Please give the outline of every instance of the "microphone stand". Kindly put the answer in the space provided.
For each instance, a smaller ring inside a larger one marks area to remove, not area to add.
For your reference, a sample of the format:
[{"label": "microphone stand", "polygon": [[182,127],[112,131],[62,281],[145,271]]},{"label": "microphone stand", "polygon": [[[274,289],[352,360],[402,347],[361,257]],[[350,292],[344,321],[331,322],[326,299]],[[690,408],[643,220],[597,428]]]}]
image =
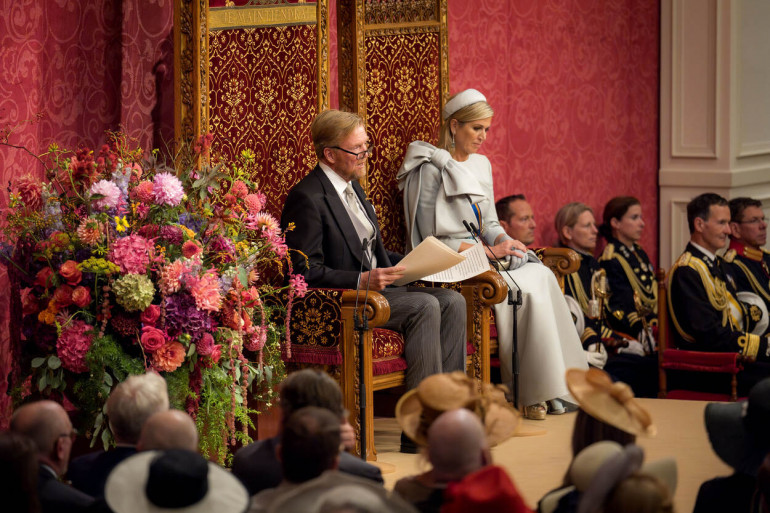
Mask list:
[{"label": "microphone stand", "polygon": [[[364,350],[365,346],[364,341],[364,334],[369,329],[368,324],[368,316],[363,313],[366,308],[370,283],[368,279],[361,314],[359,314],[358,308],[361,280],[366,254],[370,241],[365,238],[362,241],[362,259],[359,274],[359,280],[356,289],[356,300],[354,310],[354,330],[358,332],[359,368],[359,413],[361,460],[367,461],[367,429],[366,410],[367,406],[366,401],[366,386],[364,376]],[[367,266],[370,268],[373,254],[373,248],[368,259]]]},{"label": "microphone stand", "polygon": [[523,304],[521,289],[497,256],[483,238],[480,232],[474,224],[463,220],[464,225],[474,239],[481,242],[493,257],[498,265],[497,272],[502,276],[500,269],[504,271],[511,281],[517,288],[515,300],[512,289],[508,286],[507,300],[507,304],[512,306],[513,312],[512,326],[513,330],[511,364],[512,362],[513,380],[513,400],[514,408],[519,409],[519,365],[518,342],[518,308]]}]

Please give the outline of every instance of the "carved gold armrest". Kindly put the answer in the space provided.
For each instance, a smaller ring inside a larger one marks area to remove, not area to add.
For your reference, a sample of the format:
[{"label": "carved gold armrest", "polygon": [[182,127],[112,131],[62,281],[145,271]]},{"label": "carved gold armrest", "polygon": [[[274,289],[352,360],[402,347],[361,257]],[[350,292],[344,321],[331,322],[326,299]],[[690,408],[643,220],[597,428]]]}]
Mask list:
[{"label": "carved gold armrest", "polygon": [[569,274],[575,272],[579,269],[581,260],[578,254],[573,250],[568,248],[550,247],[539,248],[534,250],[538,257],[555,275],[563,292],[564,289],[564,277]]}]

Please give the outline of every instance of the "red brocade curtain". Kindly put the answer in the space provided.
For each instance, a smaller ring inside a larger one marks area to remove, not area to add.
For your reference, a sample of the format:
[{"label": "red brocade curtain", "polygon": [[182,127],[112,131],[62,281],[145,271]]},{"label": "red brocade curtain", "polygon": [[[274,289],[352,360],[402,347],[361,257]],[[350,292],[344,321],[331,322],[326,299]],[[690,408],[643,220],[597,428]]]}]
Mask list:
[{"label": "red brocade curtain", "polygon": [[[0,140],[16,146],[22,146],[38,156],[53,142],[64,148],[96,148],[105,141],[105,130],[122,130],[146,149],[164,146],[173,139],[173,59],[172,34],[173,4],[167,0],[101,0],[97,2],[21,0],[0,0]],[[0,290],[7,291],[0,296],[0,429],[7,427],[10,411],[6,377],[12,368],[10,337],[8,328],[10,295],[5,267],[0,265]],[[8,181],[22,175],[42,176],[42,166],[31,154],[22,149],[0,145],[0,208],[8,207]]]}]

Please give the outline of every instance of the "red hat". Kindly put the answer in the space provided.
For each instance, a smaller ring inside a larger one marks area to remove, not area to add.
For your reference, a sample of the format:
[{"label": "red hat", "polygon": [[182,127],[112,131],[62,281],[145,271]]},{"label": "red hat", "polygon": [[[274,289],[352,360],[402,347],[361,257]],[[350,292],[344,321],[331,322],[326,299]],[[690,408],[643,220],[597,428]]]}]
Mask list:
[{"label": "red hat", "polygon": [[490,465],[465,477],[460,481],[449,483],[445,495],[445,501],[440,513],[456,513],[485,510],[503,513],[532,513],[531,509],[527,506],[510,478],[502,467]]}]

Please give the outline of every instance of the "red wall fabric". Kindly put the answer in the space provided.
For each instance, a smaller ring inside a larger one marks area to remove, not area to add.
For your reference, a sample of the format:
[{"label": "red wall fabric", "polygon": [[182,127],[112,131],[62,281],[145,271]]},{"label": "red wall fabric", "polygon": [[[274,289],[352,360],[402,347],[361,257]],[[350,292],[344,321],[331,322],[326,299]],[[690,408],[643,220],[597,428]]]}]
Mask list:
[{"label": "red wall fabric", "polygon": [[532,205],[538,222],[536,245],[552,245],[557,239],[552,222],[559,207],[571,201],[581,201],[592,207],[599,223],[605,203],[615,195],[634,195],[640,199],[647,224],[641,244],[657,263],[658,202],[657,183],[658,153],[659,7],[655,0],[517,0],[452,0],[448,2],[450,89],[452,94],[471,87],[484,92],[495,112],[492,128],[481,152],[488,156],[493,166],[496,199],[515,193],[524,193]]},{"label": "red wall fabric", "polygon": [[[9,144],[24,146],[39,155],[54,141],[67,149],[83,145],[93,149],[105,141],[105,130],[121,129],[144,148],[162,147],[173,139],[173,48],[172,44],[173,2],[169,0],[103,0],[98,2],[21,0],[0,0],[0,139],[3,129],[20,125],[8,139]],[[42,177],[42,168],[34,158],[21,150],[0,145],[0,208],[6,208],[8,199],[7,184],[13,177],[28,173]],[[5,375],[10,368],[7,293],[0,297],[0,427],[6,426],[9,403],[7,396]],[[0,266],[0,287],[7,291],[7,278],[4,266]],[[41,119],[33,123],[22,123],[39,115]]]}]

